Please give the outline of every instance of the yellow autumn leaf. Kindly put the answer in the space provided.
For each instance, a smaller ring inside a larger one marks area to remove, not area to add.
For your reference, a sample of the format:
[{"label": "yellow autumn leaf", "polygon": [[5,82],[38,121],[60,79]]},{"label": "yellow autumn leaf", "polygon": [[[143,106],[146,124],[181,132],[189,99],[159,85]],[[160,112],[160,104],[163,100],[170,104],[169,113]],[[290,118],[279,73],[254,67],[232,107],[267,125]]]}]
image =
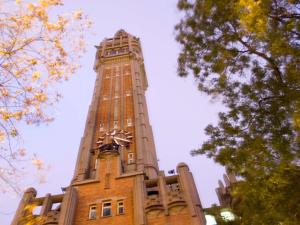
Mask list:
[{"label": "yellow autumn leaf", "polygon": [[53,23],[47,23],[46,26],[47,29],[50,30],[59,30],[60,29],[60,25]]},{"label": "yellow autumn leaf", "polygon": [[12,116],[8,113],[3,113],[2,115],[2,119],[5,121],[9,120],[11,117]]},{"label": "yellow autumn leaf", "polygon": [[1,131],[0,132],[0,142],[3,142],[5,139],[5,133]]},{"label": "yellow autumn leaf", "polygon": [[37,167],[38,171],[39,170],[43,169],[44,165],[43,161],[39,159],[35,158],[32,160],[33,165]]},{"label": "yellow autumn leaf", "polygon": [[259,37],[263,37],[266,31],[267,27],[266,28],[267,23],[266,18],[261,6],[262,2],[259,0],[258,1],[252,0],[240,0],[238,3],[237,11],[239,12],[240,16],[240,22],[244,29],[248,32],[256,33]]},{"label": "yellow autumn leaf", "polygon": [[12,129],[10,133],[12,137],[16,137],[18,135],[18,131],[16,129]]},{"label": "yellow autumn leaf", "polygon": [[23,113],[20,111],[14,113],[14,117],[17,121],[18,120],[22,119]]},{"label": "yellow autumn leaf", "polygon": [[46,8],[47,7],[51,6],[52,5],[62,5],[62,2],[59,0],[39,0],[39,2],[42,6]]},{"label": "yellow autumn leaf", "polygon": [[36,65],[37,64],[37,60],[36,59],[32,59],[31,61],[30,59],[30,64],[32,65]]},{"label": "yellow autumn leaf", "polygon": [[49,1],[45,0],[39,0],[39,3],[44,7],[48,7],[49,5]]},{"label": "yellow autumn leaf", "polygon": [[15,77],[19,78],[21,74],[21,71],[17,70],[19,71],[15,71],[14,76],[15,74]]},{"label": "yellow autumn leaf", "polygon": [[32,73],[32,78],[35,82],[37,80],[41,77],[41,73],[38,71],[36,71]]},{"label": "yellow autumn leaf", "polygon": [[78,10],[74,12],[73,15],[75,19],[81,19],[82,17],[82,11]]},{"label": "yellow autumn leaf", "polygon": [[39,101],[39,102],[43,102],[47,100],[47,98],[45,94],[41,93],[38,93],[35,95],[35,99]]},{"label": "yellow autumn leaf", "polygon": [[35,7],[32,3],[29,3],[27,6],[27,7],[30,11],[34,11]]}]

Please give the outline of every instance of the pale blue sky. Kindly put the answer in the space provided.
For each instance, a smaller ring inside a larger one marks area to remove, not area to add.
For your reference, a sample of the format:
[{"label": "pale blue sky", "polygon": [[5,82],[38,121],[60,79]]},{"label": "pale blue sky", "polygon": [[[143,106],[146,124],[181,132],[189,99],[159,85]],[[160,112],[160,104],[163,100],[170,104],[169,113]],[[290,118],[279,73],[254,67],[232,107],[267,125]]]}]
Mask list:
[{"label": "pale blue sky", "polygon": [[[208,123],[216,123],[218,111],[222,109],[218,104],[210,102],[209,98],[198,91],[192,77],[184,78],[178,77],[176,73],[176,61],[180,46],[175,42],[174,26],[181,19],[176,7],[176,0],[105,0],[66,0],[64,10],[82,9],[94,22],[94,35],[89,35],[87,44],[88,48],[82,60],[82,68],[70,81],[62,85],[63,100],[56,107],[56,120],[48,126],[32,127],[24,129],[24,138],[26,142],[26,148],[31,152],[37,153],[51,168],[47,175],[47,183],[39,184],[28,176],[24,182],[28,186],[34,186],[38,191],[38,195],[42,196],[49,192],[55,194],[61,192],[60,188],[68,185],[72,177],[80,139],[83,133],[86,116],[91,99],[95,77],[93,67],[95,52],[94,45],[98,45],[103,38],[113,36],[116,31],[122,28],[141,39],[149,87],[147,93],[147,100],[151,123],[153,128],[160,169],[165,171],[176,168],[177,163],[184,161],[188,164],[194,176],[202,203],[206,207],[218,202],[215,192],[218,179],[222,178],[223,169],[204,156],[190,157],[190,150],[197,148],[205,140],[204,129]],[[18,197],[7,194],[0,196],[0,225],[8,225],[18,204]]]}]

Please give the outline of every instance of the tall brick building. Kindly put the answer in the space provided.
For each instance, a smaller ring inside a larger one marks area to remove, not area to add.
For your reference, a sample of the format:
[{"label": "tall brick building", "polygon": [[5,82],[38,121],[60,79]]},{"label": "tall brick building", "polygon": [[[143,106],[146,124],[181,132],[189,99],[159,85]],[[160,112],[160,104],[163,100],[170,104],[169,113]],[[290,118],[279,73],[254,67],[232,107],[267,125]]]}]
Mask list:
[{"label": "tall brick building", "polygon": [[[151,126],[149,120],[145,94],[148,84],[143,62],[143,57],[140,42],[138,38],[120,29],[113,38],[106,39],[98,46],[94,68],[97,75],[94,92],[78,154],[74,176],[69,186],[64,189],[62,194],[54,195],[48,194],[44,197],[37,197],[36,189],[30,188],[25,192],[15,215],[12,225],[18,225],[27,224],[30,220],[33,224],[86,225],[126,225],[206,225],[203,211],[193,178],[187,165],[183,163],[178,164],[176,173],[166,176],[158,167],[156,153]],[[33,207],[40,207],[40,211],[35,215]]]}]

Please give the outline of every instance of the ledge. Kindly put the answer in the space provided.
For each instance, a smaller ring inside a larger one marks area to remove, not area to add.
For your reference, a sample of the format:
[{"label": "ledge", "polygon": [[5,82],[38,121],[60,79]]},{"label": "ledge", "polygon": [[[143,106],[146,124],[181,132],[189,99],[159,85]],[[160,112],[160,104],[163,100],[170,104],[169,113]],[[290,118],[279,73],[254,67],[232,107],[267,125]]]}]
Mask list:
[{"label": "ledge", "polygon": [[80,185],[92,183],[98,183],[101,181],[98,179],[88,179],[90,180],[86,180],[72,183],[71,186],[75,186]]},{"label": "ledge", "polygon": [[142,175],[145,173],[143,172],[134,172],[130,173],[126,173],[121,175],[117,177],[116,178],[116,179],[120,179],[129,177],[138,175]]},{"label": "ledge", "polygon": [[157,210],[162,211],[164,210],[164,208],[162,204],[153,204],[145,207],[145,212],[147,213],[151,211]]},{"label": "ledge", "polygon": [[170,209],[177,206],[187,206],[187,205],[186,201],[182,200],[173,200],[175,201],[171,201],[167,204],[168,208],[169,209]]}]

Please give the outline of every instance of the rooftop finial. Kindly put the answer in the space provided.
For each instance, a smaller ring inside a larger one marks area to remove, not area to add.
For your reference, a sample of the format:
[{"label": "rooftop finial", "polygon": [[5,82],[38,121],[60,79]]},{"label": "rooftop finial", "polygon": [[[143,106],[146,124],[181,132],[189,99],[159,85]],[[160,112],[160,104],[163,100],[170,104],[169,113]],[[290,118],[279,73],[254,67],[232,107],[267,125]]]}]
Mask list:
[{"label": "rooftop finial", "polygon": [[115,33],[114,37],[127,36],[128,34],[125,30],[121,29],[119,30]]}]

